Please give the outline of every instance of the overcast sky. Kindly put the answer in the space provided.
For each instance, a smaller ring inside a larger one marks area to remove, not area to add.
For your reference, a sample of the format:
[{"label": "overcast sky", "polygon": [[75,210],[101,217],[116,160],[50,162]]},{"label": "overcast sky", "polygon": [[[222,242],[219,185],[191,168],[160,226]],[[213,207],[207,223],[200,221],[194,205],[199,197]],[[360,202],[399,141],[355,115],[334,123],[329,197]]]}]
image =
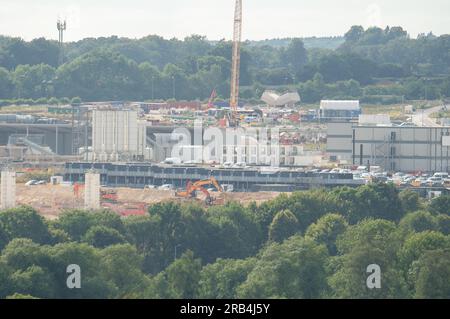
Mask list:
[{"label": "overcast sky", "polygon": [[[68,20],[67,41],[75,41],[83,38],[115,35],[136,38],[155,33],[166,38],[182,38],[191,34],[206,35],[210,40],[230,39],[232,35],[232,22],[235,0],[53,0],[0,0],[0,34],[21,37],[27,40],[42,37],[57,39],[56,22],[58,15]],[[450,0],[265,0],[244,0],[244,23],[243,38],[254,40],[273,38],[343,35],[352,25],[374,26],[401,25],[414,37],[419,33],[427,33],[431,31],[437,35],[450,33]]]}]

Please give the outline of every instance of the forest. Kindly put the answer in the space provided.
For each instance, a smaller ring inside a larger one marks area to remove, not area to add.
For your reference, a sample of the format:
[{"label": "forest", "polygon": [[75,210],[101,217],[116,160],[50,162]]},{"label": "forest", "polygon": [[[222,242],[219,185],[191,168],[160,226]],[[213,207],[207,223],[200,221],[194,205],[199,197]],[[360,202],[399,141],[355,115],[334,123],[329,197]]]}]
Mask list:
[{"label": "forest", "polygon": [[[0,212],[0,298],[144,298],[148,299],[171,298],[293,298],[298,299],[341,298],[450,298],[450,196],[442,196],[427,202],[412,191],[400,191],[392,184],[371,184],[355,188],[342,187],[330,190],[320,189],[281,195],[275,199],[258,205],[254,203],[247,206],[232,202],[225,205],[205,208],[196,204],[166,202],[150,206],[147,215],[122,218],[110,211],[65,211],[57,220],[46,220],[30,207],[21,207]],[[368,289],[366,269],[371,263],[381,267],[381,289]],[[68,289],[66,267],[72,264],[79,265],[81,270],[81,289]]]},{"label": "forest", "polygon": [[[85,101],[116,100],[206,100],[215,88],[221,100],[229,97],[229,83],[231,63],[231,42],[223,40],[213,42],[200,35],[193,35],[182,40],[174,39],[164,39],[154,34],[140,39],[133,39],[113,37],[105,38],[88,38],[75,42],[66,43],[61,51],[57,42],[41,38],[27,42],[22,39],[0,36],[0,105],[17,104],[66,103],[75,98]],[[298,90],[304,103],[315,103],[325,98],[348,99],[359,99],[363,102],[391,104],[407,100],[432,100],[450,97],[450,35],[435,36],[431,33],[412,38],[402,27],[368,28],[354,26],[342,38],[278,39],[256,42],[247,40],[243,45],[241,60],[241,99],[256,104],[264,90],[268,88],[280,91]]]}]

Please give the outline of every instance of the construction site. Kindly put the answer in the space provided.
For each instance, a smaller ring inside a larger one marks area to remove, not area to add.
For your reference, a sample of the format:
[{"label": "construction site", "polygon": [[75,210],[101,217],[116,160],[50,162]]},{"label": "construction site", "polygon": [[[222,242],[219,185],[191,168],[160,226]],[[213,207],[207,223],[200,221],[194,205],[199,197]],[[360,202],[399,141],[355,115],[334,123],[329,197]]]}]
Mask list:
[{"label": "construction site", "polygon": [[[48,218],[55,218],[66,209],[110,209],[123,216],[145,214],[149,205],[164,201],[197,202],[203,205],[221,205],[232,200],[245,204],[252,202],[260,203],[274,198],[280,193],[316,188],[329,188],[339,186],[357,187],[382,177],[389,181],[395,171],[415,171],[411,177],[420,178],[425,173],[449,172],[450,129],[425,120],[422,115],[422,123],[434,128],[411,129],[409,125],[393,123],[389,117],[376,115],[371,116],[363,115],[358,101],[322,101],[318,110],[300,110],[301,96],[296,92],[287,92],[281,95],[271,90],[264,91],[260,106],[243,105],[239,99],[242,26],[242,0],[237,0],[233,24],[232,60],[229,104],[216,103],[214,89],[208,103],[192,102],[101,102],[54,106],[8,114],[0,113],[0,163],[2,168],[1,207],[5,209],[28,204]],[[423,133],[422,145],[434,136],[435,150],[429,149],[430,158],[421,158],[420,173],[415,158],[420,155],[401,155],[397,136],[406,136],[406,130],[412,137],[403,143],[409,147],[418,141],[413,137]],[[448,192],[448,174],[440,179],[441,184],[428,181],[418,186],[426,197]],[[363,124],[368,132],[376,131],[389,137],[389,148],[374,154],[367,153],[377,136],[359,133],[362,129]],[[45,177],[35,180],[29,170],[44,172]],[[417,125],[417,116],[412,114],[412,124]],[[410,183],[402,187],[412,187]]]},{"label": "construction site", "polygon": [[[174,200],[182,202],[193,201],[207,206],[224,204],[229,201],[237,201],[244,204],[269,200],[277,196],[278,192],[250,192],[249,185],[231,178],[218,177],[222,183],[226,180],[227,184],[222,184],[211,174],[197,171],[180,179],[165,172],[169,167],[161,168],[161,177],[138,175],[132,179],[123,174],[112,181],[105,170],[112,163],[138,163],[149,166],[146,172],[151,172],[157,162],[181,164],[182,160],[170,158],[177,141],[172,131],[184,124],[190,131],[192,123],[176,121],[164,122],[163,118],[177,118],[171,115],[167,117],[165,110],[186,109],[196,112],[194,119],[201,118],[207,123],[224,131],[228,129],[237,130],[242,126],[249,126],[262,120],[264,115],[252,109],[239,108],[240,57],[242,30],[242,0],[237,0],[233,28],[233,36],[230,103],[224,109],[223,117],[217,118],[218,109],[213,103],[213,93],[206,107],[193,103],[168,107],[162,104],[109,102],[57,107],[50,107],[24,115],[2,114],[0,120],[1,143],[0,153],[3,168],[2,179],[2,208],[10,208],[20,205],[32,206],[47,218],[55,218],[66,209],[110,209],[123,216],[145,214],[148,205],[163,201]],[[301,100],[297,93],[285,96],[280,99],[272,94],[266,93],[263,98],[275,106],[293,106]],[[16,172],[25,177],[30,169],[41,171],[51,169],[59,174],[40,180],[26,180],[16,183]],[[221,165],[230,162],[229,168],[237,163],[235,159],[236,145],[227,154],[215,158],[213,163]],[[295,162],[294,156],[302,155],[302,147],[292,148],[288,154],[283,150],[283,163]],[[283,134],[285,145],[292,146],[299,135],[290,131]],[[58,22],[61,43],[66,26]],[[190,168],[202,170],[206,163],[191,161],[197,165]],[[255,157],[255,165],[261,164],[263,160]],[[280,116],[288,118],[292,112],[288,112]],[[231,176],[232,170],[223,174]]]}]

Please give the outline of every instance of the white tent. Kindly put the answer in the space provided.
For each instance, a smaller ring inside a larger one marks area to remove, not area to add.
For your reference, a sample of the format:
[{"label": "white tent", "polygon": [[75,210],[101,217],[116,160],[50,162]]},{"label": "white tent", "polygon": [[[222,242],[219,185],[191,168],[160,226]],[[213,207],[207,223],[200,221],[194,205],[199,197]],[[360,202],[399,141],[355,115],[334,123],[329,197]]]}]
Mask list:
[{"label": "white tent", "polygon": [[270,106],[281,107],[279,106],[293,105],[301,101],[300,96],[297,92],[290,92],[283,95],[280,95],[274,91],[266,90],[263,94],[261,98],[261,100],[268,104]]}]

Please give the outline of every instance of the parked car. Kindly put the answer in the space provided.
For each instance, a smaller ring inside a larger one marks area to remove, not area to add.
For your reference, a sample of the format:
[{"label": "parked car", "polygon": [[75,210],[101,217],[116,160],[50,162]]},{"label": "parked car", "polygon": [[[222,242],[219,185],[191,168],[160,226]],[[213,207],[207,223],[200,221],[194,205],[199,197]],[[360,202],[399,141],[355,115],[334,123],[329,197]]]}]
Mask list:
[{"label": "parked car", "polygon": [[442,178],[438,177],[432,177],[427,180],[427,184],[432,187],[436,187],[443,186],[444,182]]},{"label": "parked car", "polygon": [[443,172],[439,172],[437,173],[436,173],[432,176],[434,177],[444,179],[448,179],[449,177],[449,173]]},{"label": "parked car", "polygon": [[37,184],[35,183],[39,182],[35,180],[31,180],[27,182],[26,181],[25,186],[32,186]]},{"label": "parked car", "polygon": [[158,190],[171,190],[173,189],[173,185],[171,184],[165,184],[163,185],[159,187],[158,186]]}]

